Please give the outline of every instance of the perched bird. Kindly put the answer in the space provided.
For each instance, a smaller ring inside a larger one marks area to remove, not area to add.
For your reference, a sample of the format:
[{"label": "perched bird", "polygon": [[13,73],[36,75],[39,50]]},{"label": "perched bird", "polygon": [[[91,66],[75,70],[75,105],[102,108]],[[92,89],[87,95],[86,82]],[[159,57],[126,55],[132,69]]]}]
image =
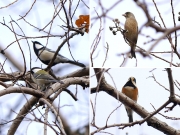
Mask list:
[{"label": "perched bird", "polygon": [[138,24],[135,17],[133,13],[129,12],[127,12],[124,14],[123,15],[126,19],[126,21],[124,27],[124,28],[126,32],[124,34],[125,38],[129,43],[129,44],[131,47],[131,56],[133,56],[130,58],[136,58],[135,51],[137,41],[138,37]]},{"label": "perched bird", "polygon": [[50,84],[58,82],[62,84],[64,84],[64,82],[59,80],[54,79],[49,73],[42,69],[38,67],[35,67],[30,70],[30,71],[32,75],[32,79],[34,83],[35,83],[40,87],[41,91],[45,91],[45,90]]},{"label": "perched bird", "polygon": [[[122,93],[124,94],[136,102],[137,102],[138,94],[138,89],[136,85],[136,79],[134,77],[130,77],[126,83],[123,87],[122,89]],[[129,119],[129,123],[132,122],[133,122],[133,112],[131,108],[127,106],[125,106]]]},{"label": "perched bird", "polygon": [[[55,51],[53,51],[47,48],[40,43],[36,41],[32,41],[33,45],[34,51],[36,55],[40,60],[43,63],[47,65],[49,64],[55,53]],[[57,58],[54,60],[53,66],[59,63],[68,63],[76,65],[82,67],[87,67],[84,64],[77,62],[71,60],[59,54],[55,57]]]}]

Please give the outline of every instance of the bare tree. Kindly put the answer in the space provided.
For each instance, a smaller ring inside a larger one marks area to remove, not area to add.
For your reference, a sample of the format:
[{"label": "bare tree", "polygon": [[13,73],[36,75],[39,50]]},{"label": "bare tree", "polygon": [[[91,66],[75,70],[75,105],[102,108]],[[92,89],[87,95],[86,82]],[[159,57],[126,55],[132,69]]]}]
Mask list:
[{"label": "bare tree", "polygon": [[[156,66],[160,66],[179,67],[179,62],[180,56],[178,43],[179,31],[180,28],[178,20],[178,12],[179,12],[177,8],[179,4],[175,1],[171,0],[172,1],[155,2],[157,1],[144,1],[142,2],[138,0],[134,1],[125,1],[117,0],[107,4],[100,0],[95,2],[97,6],[93,10],[91,18],[91,31],[92,35],[91,48],[91,56],[90,54],[91,61],[91,65],[95,67],[106,66],[104,67],[117,66],[127,66],[131,65],[131,67],[138,66],[143,67]],[[119,19],[124,13],[129,11],[133,12],[139,25],[139,32],[138,41],[136,45],[136,54],[139,56],[135,59],[129,59],[130,48],[127,43],[124,37],[124,20]]]},{"label": "bare tree", "polygon": [[[165,123],[165,122],[157,118],[156,115],[158,114],[162,116],[166,119],[175,120],[176,120],[180,119],[176,116],[167,116],[162,113],[163,108],[167,112],[175,111],[174,108],[178,105],[180,104],[179,95],[175,93],[175,85],[179,90],[179,82],[178,80],[174,80],[173,77],[172,70],[169,68],[165,69],[167,73],[167,77],[169,81],[169,88],[165,88],[164,84],[159,83],[157,79],[155,77],[153,73],[151,77],[155,80],[155,82],[169,92],[169,98],[158,108],[154,108],[153,104],[154,111],[153,112],[149,112],[146,108],[145,106],[141,106],[140,103],[138,104],[120,92],[121,90],[117,89],[115,84],[115,86],[110,85],[105,76],[106,73],[110,75],[111,76],[108,71],[112,70],[110,69],[106,69],[94,68],[95,76],[97,80],[97,86],[92,88],[91,89],[91,94],[94,95],[91,99],[91,107],[92,113],[91,122],[91,126],[95,130],[91,131],[91,134],[102,133],[113,134],[107,129],[112,128],[124,129],[128,127],[132,127],[136,125],[137,124],[141,126],[142,124],[147,122],[147,125],[165,134],[170,134],[179,135],[180,131],[174,127],[170,126],[169,123]],[[103,114],[104,113],[99,111],[98,104],[100,105],[100,98],[98,101],[97,95],[101,93],[104,92],[110,96],[108,97],[111,97],[122,103],[118,106],[113,109],[115,110],[112,111],[108,109],[108,106],[106,106],[106,110],[111,112],[105,121],[104,126],[102,126],[98,125],[99,122],[97,116],[98,118],[97,113],[101,113]],[[110,117],[114,117],[112,115],[116,110],[122,106],[122,105],[123,104],[133,109],[136,113],[142,117],[142,120],[135,121],[130,123],[116,123],[114,120],[113,124],[108,124],[109,122]],[[144,101],[146,99],[152,98],[154,98],[147,95],[144,97]],[[121,74],[118,74],[119,78],[123,78]],[[161,95],[157,95],[157,97],[161,98]],[[141,83],[144,81],[140,80],[138,81]],[[150,86],[145,86],[148,87],[152,87]],[[129,70],[126,71],[130,71],[130,68]],[[146,91],[145,87],[144,90]],[[120,70],[122,69],[117,69]]]},{"label": "bare tree", "polygon": [[[0,62],[1,66],[0,79],[0,83],[1,87],[0,96],[1,109],[0,134],[6,134],[10,135],[19,134],[48,134],[48,133],[68,135],[89,134],[89,123],[88,108],[89,104],[88,95],[89,79],[88,56],[88,46],[83,45],[88,43],[89,11],[89,1],[85,0],[73,1],[69,0],[53,1],[20,1],[16,0],[9,3],[6,1],[0,2],[1,17],[0,26],[3,31],[0,32],[3,38],[2,38],[0,47],[1,53]],[[48,71],[52,68],[55,77],[64,82],[64,84],[56,83],[52,84],[45,92],[40,91],[37,86],[32,80],[29,70],[35,66],[37,67],[41,67]],[[52,48],[56,53],[48,66],[41,63],[37,58],[33,50],[31,41],[28,40],[41,40],[47,48]],[[87,65],[85,68],[81,68],[68,64],[59,64],[53,67],[52,64],[55,58],[58,53],[59,53],[75,61],[79,61]]]}]

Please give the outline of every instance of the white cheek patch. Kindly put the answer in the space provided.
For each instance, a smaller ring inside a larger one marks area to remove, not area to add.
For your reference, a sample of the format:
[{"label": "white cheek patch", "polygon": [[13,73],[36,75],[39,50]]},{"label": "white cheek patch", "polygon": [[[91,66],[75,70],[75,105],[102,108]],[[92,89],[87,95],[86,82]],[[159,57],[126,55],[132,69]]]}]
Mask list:
[{"label": "white cheek patch", "polygon": [[40,51],[39,52],[40,56],[39,56],[41,60],[47,61],[45,60],[51,60],[53,58],[54,54],[54,53],[44,50],[42,51],[44,52]]},{"label": "white cheek patch", "polygon": [[38,49],[40,49],[44,46],[37,44],[35,44],[35,47]]}]

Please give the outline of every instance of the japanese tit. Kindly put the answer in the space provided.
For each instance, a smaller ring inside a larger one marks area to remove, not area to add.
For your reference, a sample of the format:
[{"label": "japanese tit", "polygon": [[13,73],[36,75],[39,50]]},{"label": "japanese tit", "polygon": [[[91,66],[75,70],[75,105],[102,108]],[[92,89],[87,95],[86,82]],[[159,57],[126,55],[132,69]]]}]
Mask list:
[{"label": "japanese tit", "polygon": [[[33,45],[34,51],[36,55],[40,60],[43,63],[47,65],[49,64],[55,53],[55,51],[53,51],[47,48],[40,43],[36,41],[32,41]],[[77,62],[71,60],[59,54],[55,57],[57,58],[54,60],[53,66],[59,63],[68,63],[76,65],[82,67],[87,67],[84,64]]]},{"label": "japanese tit", "polygon": [[135,51],[137,41],[138,37],[138,24],[135,17],[133,13],[129,12],[127,12],[124,14],[123,15],[126,19],[125,25],[124,27],[126,31],[124,34],[126,39],[129,43],[129,44],[131,47],[131,55],[133,59],[133,57],[136,58]]},{"label": "japanese tit", "polygon": [[42,69],[38,67],[33,67],[35,68],[32,68],[30,72],[31,72],[32,76],[32,79],[34,83],[35,83],[40,87],[41,91],[45,91],[45,90],[50,84],[58,82],[62,84],[64,84],[64,82],[59,80],[54,79],[49,73]]}]

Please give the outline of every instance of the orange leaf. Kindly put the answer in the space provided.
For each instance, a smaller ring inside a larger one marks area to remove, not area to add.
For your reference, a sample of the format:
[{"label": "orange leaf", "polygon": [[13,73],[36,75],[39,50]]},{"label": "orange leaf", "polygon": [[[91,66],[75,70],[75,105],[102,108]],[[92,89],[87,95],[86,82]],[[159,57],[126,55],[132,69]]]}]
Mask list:
[{"label": "orange leaf", "polygon": [[90,22],[89,15],[81,15],[80,14],[79,19],[78,18],[75,22],[75,24],[79,27],[85,26],[85,32],[89,33],[87,32],[89,32],[89,28]]}]

